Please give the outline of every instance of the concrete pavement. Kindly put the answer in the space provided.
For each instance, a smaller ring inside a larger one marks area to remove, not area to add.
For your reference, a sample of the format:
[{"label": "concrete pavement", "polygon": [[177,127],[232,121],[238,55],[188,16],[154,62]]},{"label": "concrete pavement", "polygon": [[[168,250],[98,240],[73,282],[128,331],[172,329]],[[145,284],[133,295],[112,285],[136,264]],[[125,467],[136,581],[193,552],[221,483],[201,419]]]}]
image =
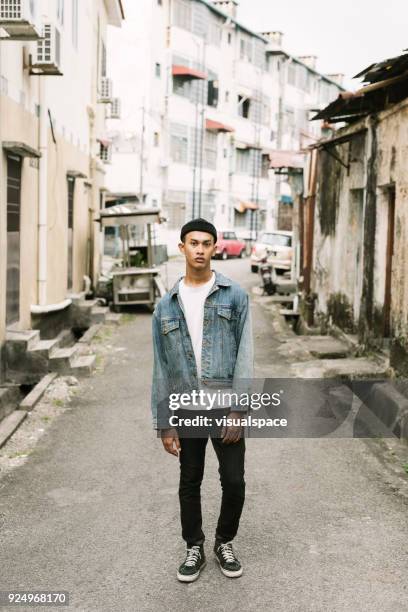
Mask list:
[{"label": "concrete pavement", "polygon": [[[220,500],[216,458],[209,444],[203,492],[203,511],[209,563],[198,581],[189,585],[177,583],[175,572],[185,552],[179,533],[177,460],[164,452],[151,427],[149,402],[152,359],[150,339],[150,314],[142,312],[119,327],[110,341],[112,348],[104,371],[83,382],[70,407],[50,427],[26,463],[0,479],[0,589],[69,590],[72,610],[87,611],[156,612],[173,609],[182,612],[205,609],[211,611],[254,610],[340,612],[402,612],[408,609],[406,578],[408,553],[405,543],[408,524],[407,509],[403,499],[388,486],[388,474],[363,440],[252,439],[247,441],[247,499],[235,547],[244,565],[243,577],[234,581],[223,577],[212,555],[212,541]],[[258,376],[266,376],[271,365],[286,370],[291,358],[278,350],[291,334],[255,299],[253,313]],[[258,279],[249,273],[249,261],[215,262],[214,267],[250,288]],[[182,268],[181,261],[169,266],[170,282]]]}]

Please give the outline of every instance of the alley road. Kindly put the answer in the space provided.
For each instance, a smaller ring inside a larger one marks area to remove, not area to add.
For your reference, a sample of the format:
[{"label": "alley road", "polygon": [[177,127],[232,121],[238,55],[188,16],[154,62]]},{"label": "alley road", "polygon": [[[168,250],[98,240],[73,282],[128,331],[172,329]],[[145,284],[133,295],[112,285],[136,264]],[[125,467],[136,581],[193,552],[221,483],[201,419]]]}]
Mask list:
[{"label": "alley road", "polygon": [[[1,558],[0,589],[68,590],[71,597],[70,611],[126,612],[268,610],[276,612],[402,612],[408,609],[407,584],[407,507],[387,486],[385,473],[362,440],[250,439],[247,444],[247,499],[235,547],[245,567],[242,578],[230,581],[221,574],[212,554],[212,539],[219,507],[220,494],[215,456],[210,444],[203,490],[204,525],[207,538],[208,565],[198,581],[188,586],[177,582],[175,572],[185,553],[179,534],[177,460],[165,453],[151,428],[149,400],[152,360],[150,336],[150,314],[144,312],[119,327],[104,371],[81,383],[81,392],[70,408],[53,423],[28,461],[0,481],[0,554]],[[253,310],[258,371],[266,372],[268,364],[285,363],[285,357],[277,353],[281,340],[271,315],[254,299]],[[249,260],[217,262],[213,266],[249,288],[258,280],[249,271]],[[169,265],[172,280],[182,268],[180,262]]]}]

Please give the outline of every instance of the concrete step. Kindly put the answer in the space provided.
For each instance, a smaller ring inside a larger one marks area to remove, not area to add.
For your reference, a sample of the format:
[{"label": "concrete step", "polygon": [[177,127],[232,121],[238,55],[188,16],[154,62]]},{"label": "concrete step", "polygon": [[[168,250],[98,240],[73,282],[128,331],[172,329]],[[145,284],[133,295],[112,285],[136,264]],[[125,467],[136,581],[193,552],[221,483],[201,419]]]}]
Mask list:
[{"label": "concrete step", "polygon": [[98,306],[94,306],[91,310],[91,317],[93,322],[95,323],[104,322],[106,316],[109,312],[109,308],[108,307]]},{"label": "concrete step", "polygon": [[78,377],[83,377],[88,376],[92,373],[96,366],[96,355],[83,355],[79,356],[72,360],[71,365],[71,375]]},{"label": "concrete step", "polygon": [[33,346],[29,350],[29,352],[36,353],[41,353],[46,357],[50,357],[55,350],[60,346],[58,337],[50,340],[40,340]]},{"label": "concrete step", "polygon": [[79,343],[84,345],[89,344],[90,344],[92,340],[99,331],[101,329],[102,325],[101,323],[97,323],[93,325],[82,335],[82,336],[78,341]]},{"label": "concrete step", "polygon": [[375,362],[369,359],[361,357],[362,358],[328,359],[323,359],[294,363],[290,366],[290,375],[299,378],[338,378],[348,380],[370,378],[386,378],[388,375],[388,370],[389,366],[387,362]]},{"label": "concrete step", "polygon": [[62,373],[67,373],[67,374],[71,372],[71,363],[77,355],[80,347],[76,344],[70,347],[56,349],[51,356],[49,360],[49,369],[52,371]]},{"label": "concrete step", "polygon": [[319,336],[299,336],[296,341],[301,344],[303,348],[310,352],[312,356],[321,359],[336,359],[345,358],[348,356],[349,348],[346,343],[330,336]]},{"label": "concrete step", "polygon": [[27,416],[27,412],[23,410],[14,410],[0,422],[0,449],[13,434]]},{"label": "concrete step", "polygon": [[6,343],[10,343],[18,345],[19,348],[23,348],[24,350],[28,350],[34,346],[40,339],[40,334],[39,330],[24,330],[20,331],[6,331]]},{"label": "concrete step", "polygon": [[53,372],[46,375],[41,380],[32,390],[21,402],[19,405],[19,409],[30,411],[33,409],[42,397],[48,387],[53,381],[57,376],[57,372]]},{"label": "concrete step", "polygon": [[72,332],[71,329],[63,329],[58,335],[56,339],[59,348],[63,348],[65,347],[72,346],[73,342],[75,342],[75,337]]}]

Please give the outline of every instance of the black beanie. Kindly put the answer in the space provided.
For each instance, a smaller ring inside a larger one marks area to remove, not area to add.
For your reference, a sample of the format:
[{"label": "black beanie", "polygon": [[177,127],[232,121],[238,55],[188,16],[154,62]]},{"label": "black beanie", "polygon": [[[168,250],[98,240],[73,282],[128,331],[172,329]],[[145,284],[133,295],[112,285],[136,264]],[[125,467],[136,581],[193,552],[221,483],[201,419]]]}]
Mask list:
[{"label": "black beanie", "polygon": [[217,232],[215,226],[211,223],[202,218],[197,218],[190,221],[181,227],[180,240],[183,240],[183,237],[189,232],[193,231],[197,231],[206,232],[210,234],[214,237],[214,242],[217,243]]}]

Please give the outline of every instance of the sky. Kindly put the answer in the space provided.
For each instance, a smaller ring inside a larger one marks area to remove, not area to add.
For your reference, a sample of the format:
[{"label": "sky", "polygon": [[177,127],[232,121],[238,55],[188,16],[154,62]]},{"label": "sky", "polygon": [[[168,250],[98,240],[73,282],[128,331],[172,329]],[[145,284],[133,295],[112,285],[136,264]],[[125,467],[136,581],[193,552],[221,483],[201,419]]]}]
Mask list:
[{"label": "sky", "polygon": [[340,0],[336,2],[328,0],[239,0],[238,19],[256,31],[279,30],[284,33],[283,43],[285,50],[294,55],[318,55],[317,69],[325,73],[344,73],[347,79],[346,85],[355,89],[359,86],[359,81],[351,81],[353,76],[371,64],[400,54],[403,50],[408,48],[408,0]]}]

